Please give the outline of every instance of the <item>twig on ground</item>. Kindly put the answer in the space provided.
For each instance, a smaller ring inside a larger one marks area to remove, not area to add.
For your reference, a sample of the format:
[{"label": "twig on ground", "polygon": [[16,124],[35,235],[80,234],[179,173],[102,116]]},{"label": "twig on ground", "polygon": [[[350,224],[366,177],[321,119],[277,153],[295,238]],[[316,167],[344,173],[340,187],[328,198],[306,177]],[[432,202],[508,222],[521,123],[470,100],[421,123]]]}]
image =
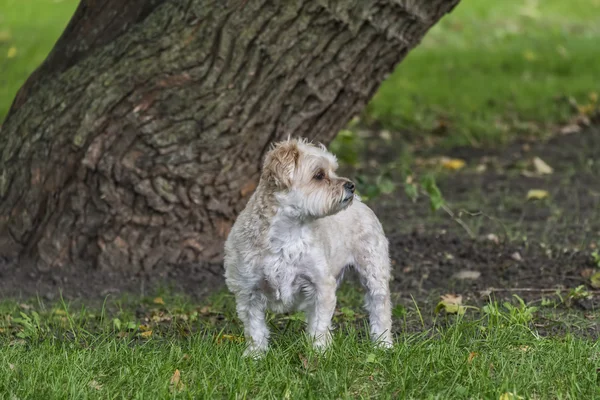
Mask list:
[{"label": "twig on ground", "polygon": [[468,226],[460,217],[456,216],[446,203],[443,203],[441,207],[444,211],[460,225],[461,225],[472,239],[476,239],[476,235],[473,232]]}]

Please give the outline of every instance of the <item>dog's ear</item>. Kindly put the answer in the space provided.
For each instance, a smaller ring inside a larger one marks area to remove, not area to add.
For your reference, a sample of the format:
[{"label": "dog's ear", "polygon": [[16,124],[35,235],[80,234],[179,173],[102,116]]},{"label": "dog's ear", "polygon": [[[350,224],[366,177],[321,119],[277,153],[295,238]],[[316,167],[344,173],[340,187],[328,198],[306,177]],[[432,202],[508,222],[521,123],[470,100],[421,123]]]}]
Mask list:
[{"label": "dog's ear", "polygon": [[293,176],[296,168],[300,153],[296,140],[289,140],[283,142],[277,143],[271,151],[266,156],[263,168],[263,178],[273,183],[278,187],[283,188],[291,188]]}]

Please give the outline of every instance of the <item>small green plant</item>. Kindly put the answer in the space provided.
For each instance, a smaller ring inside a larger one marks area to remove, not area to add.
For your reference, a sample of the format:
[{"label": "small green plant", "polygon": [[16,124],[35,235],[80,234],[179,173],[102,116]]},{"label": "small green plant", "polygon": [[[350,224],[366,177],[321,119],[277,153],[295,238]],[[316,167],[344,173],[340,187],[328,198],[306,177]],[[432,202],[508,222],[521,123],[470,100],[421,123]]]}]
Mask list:
[{"label": "small green plant", "polygon": [[573,302],[573,301],[589,299],[592,297],[591,293],[589,292],[585,286],[586,285],[580,285],[575,288],[571,289],[564,300],[565,304],[569,307]]},{"label": "small green plant", "polygon": [[42,330],[40,323],[40,318],[39,314],[35,311],[31,311],[31,316],[23,312],[20,312],[20,317],[13,318],[12,321],[20,326],[20,331],[15,335],[19,338],[24,339],[38,339]]},{"label": "small green plant", "polygon": [[538,308],[534,306],[528,306],[522,298],[515,294],[513,297],[518,301],[516,306],[509,302],[504,302],[501,307],[495,300],[482,308],[482,310],[492,321],[499,322],[502,320],[511,325],[527,325],[533,319],[534,315],[538,310]]},{"label": "small green plant", "polygon": [[597,250],[596,250],[591,253],[591,255],[592,259],[596,267],[600,268],[600,252]]}]

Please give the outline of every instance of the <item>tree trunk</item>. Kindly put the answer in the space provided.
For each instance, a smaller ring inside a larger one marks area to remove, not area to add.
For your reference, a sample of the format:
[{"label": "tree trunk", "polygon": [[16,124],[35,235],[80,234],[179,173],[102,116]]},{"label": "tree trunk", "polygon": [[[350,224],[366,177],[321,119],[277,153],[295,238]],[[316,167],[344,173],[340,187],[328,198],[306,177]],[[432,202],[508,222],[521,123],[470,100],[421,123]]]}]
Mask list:
[{"label": "tree trunk", "polygon": [[292,134],[328,142],[345,123],[362,109],[382,81],[433,24],[460,0],[292,0],[286,1],[252,0],[209,1],[193,0],[83,0],[70,23],[45,63],[34,73],[19,92],[0,133],[0,256],[34,261],[40,270],[89,266],[135,272],[152,270],[160,264],[218,260],[232,222],[257,184],[261,159],[269,143]]}]

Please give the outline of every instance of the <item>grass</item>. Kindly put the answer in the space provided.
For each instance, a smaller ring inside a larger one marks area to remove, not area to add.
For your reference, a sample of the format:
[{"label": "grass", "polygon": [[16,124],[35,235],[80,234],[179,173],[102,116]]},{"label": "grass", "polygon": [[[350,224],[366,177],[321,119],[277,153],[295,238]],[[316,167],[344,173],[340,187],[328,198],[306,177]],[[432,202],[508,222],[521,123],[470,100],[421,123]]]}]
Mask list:
[{"label": "grass", "polygon": [[504,142],[520,135],[544,135],[553,130],[555,125],[565,123],[575,111],[569,98],[584,106],[596,97],[600,89],[596,67],[600,62],[597,44],[600,39],[600,0],[563,1],[559,0],[508,0],[491,3],[485,0],[468,0],[461,2],[451,14],[447,16],[427,34],[421,45],[415,48],[383,85],[369,105],[366,116],[389,129],[421,133],[439,131],[448,145],[490,144]]},{"label": "grass", "polygon": [[568,334],[561,337],[542,337],[531,329],[531,316],[537,311],[526,305],[502,306],[492,301],[484,310],[470,309],[464,317],[440,316],[427,328],[420,327],[414,334],[408,325],[418,324],[423,314],[431,314],[431,310],[396,310],[397,344],[389,351],[375,350],[365,338],[363,315],[358,312],[356,294],[344,287],[336,319],[339,326],[332,350],[322,355],[313,352],[302,334],[303,324],[294,316],[270,318],[273,332],[272,348],[264,360],[254,361],[241,358],[244,344],[239,341],[240,326],[233,316],[233,301],[228,295],[216,295],[208,304],[195,306],[181,297],[108,301],[104,308],[92,310],[63,303],[51,305],[4,302],[0,307],[0,392],[11,398],[316,398],[500,398],[505,394],[528,398],[595,398],[600,396],[597,380],[598,342]]},{"label": "grass", "polygon": [[33,71],[41,64],[64,29],[79,2],[75,0],[0,0],[0,123],[2,122],[18,90]]}]

